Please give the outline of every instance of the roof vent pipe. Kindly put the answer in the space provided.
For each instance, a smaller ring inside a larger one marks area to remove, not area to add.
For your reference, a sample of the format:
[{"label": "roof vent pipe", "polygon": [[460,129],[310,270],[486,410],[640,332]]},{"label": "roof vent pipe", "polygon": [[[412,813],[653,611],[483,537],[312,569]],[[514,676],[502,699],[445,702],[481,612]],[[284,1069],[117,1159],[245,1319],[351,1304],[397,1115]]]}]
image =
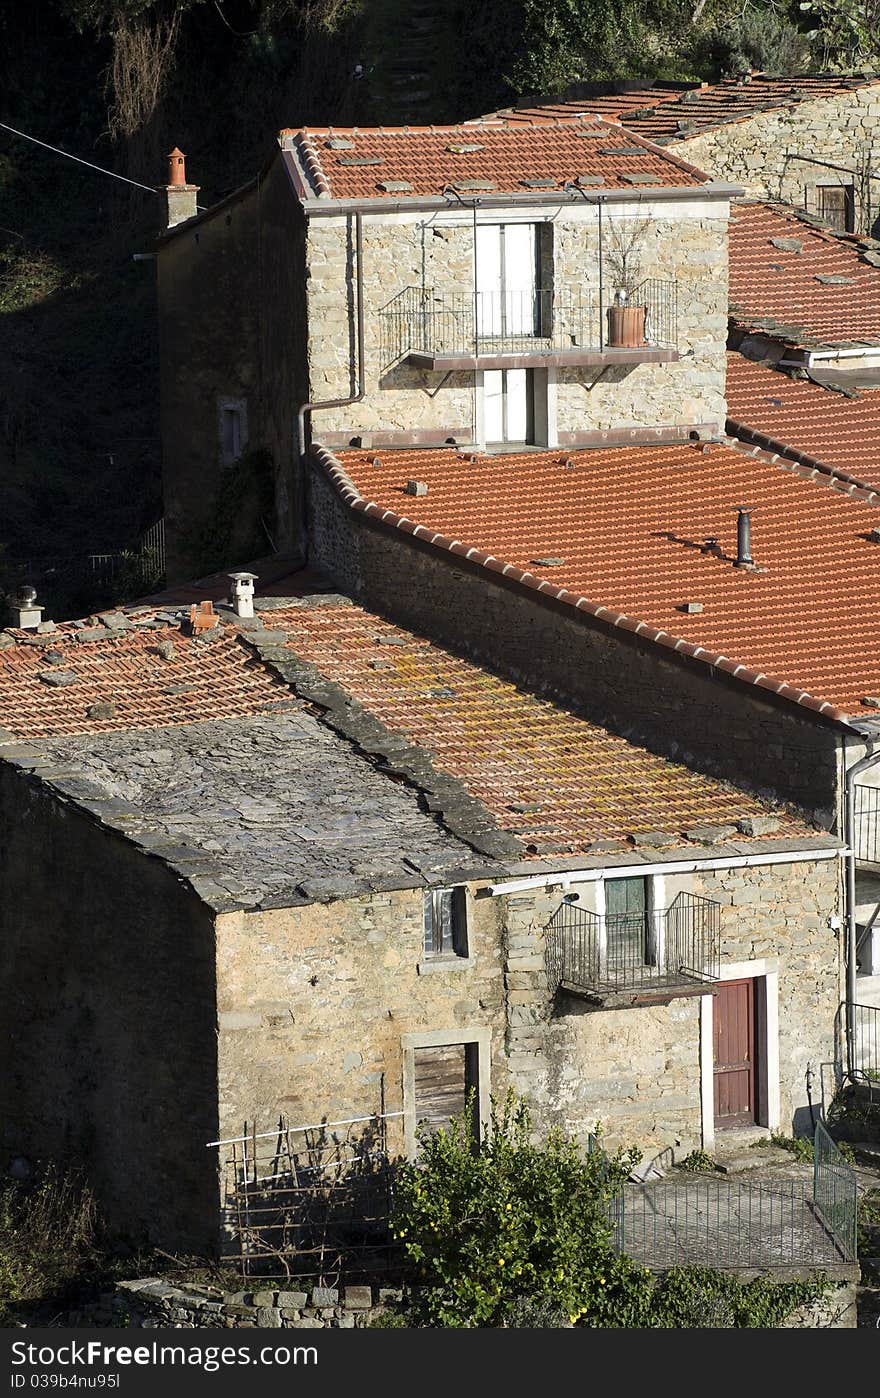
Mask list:
[{"label": "roof vent pipe", "polygon": [[18,589],[16,595],[11,604],[12,624],[16,628],[33,630],[38,627],[42,619],[43,605],[36,602],[37,592],[33,586],[22,584]]},{"label": "roof vent pipe", "polygon": [[230,601],[235,614],[240,618],[249,619],[254,617],[254,586],[257,576],[249,572],[236,572],[228,575],[232,581],[231,597]]},{"label": "roof vent pipe", "polygon": [[751,554],[751,528],[750,513],[745,509],[739,506],[738,510],[737,533],[737,557],[735,567],[754,570],[756,566]]}]

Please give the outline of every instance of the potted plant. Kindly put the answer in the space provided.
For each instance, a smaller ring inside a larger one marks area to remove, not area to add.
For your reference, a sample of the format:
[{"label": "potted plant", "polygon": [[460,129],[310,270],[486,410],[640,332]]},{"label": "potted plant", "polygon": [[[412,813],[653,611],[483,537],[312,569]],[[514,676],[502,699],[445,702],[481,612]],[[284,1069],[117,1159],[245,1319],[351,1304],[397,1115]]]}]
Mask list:
[{"label": "potted plant", "polygon": [[639,295],[644,283],[642,275],[642,252],[649,221],[639,220],[631,223],[615,222],[610,225],[603,258],[613,286],[613,302],[608,311],[608,344],[613,347],[636,347],[645,344],[646,305]]}]

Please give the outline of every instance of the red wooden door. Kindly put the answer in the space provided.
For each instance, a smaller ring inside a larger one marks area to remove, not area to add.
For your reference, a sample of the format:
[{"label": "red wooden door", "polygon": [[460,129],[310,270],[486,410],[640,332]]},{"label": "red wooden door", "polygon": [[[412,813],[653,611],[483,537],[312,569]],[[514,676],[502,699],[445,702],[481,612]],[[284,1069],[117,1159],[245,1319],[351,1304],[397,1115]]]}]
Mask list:
[{"label": "red wooden door", "polygon": [[716,1127],[724,1128],[752,1124],[755,1119],[755,1064],[754,981],[750,979],[719,983],[714,1002],[714,1106]]}]

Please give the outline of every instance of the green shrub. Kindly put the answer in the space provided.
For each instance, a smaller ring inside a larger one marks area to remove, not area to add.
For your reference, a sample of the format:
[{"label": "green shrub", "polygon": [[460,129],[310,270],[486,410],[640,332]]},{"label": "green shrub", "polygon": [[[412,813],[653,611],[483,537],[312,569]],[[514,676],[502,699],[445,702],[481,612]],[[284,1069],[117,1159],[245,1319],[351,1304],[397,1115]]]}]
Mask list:
[{"label": "green shrub", "polygon": [[468,1129],[468,1114],[435,1134],[421,1134],[421,1162],[403,1164],[396,1186],[392,1229],[414,1269],[419,1288],[415,1306],[422,1324],[446,1327],[499,1326],[521,1313],[521,1306],[546,1307],[574,1322],[586,1316],[599,1325],[621,1310],[637,1269],[630,1259],[615,1255],[606,1206],[639,1158],[636,1150],[610,1158],[598,1151],[583,1157],[576,1143],[554,1130],[540,1146],[532,1142],[528,1108],[509,1094],[500,1112],[494,1103],[490,1130],[475,1144]]},{"label": "green shrub", "polygon": [[702,1149],[693,1149],[681,1162],[681,1168],[689,1172],[700,1173],[715,1172],[717,1167],[714,1159],[709,1153]]}]

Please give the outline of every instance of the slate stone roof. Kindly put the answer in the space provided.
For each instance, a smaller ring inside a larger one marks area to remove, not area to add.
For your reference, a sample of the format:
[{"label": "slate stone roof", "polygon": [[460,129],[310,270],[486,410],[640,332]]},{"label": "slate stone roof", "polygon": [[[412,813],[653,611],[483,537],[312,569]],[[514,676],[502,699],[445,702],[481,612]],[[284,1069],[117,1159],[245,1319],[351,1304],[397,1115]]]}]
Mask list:
[{"label": "slate stone roof", "polygon": [[[877,610],[871,530],[880,526],[880,496],[761,453],[720,442],[475,456],[447,448],[383,452],[317,449],[315,454],[349,507],[421,540],[593,616],[839,721],[863,715],[862,698],[880,693],[880,621]],[[753,510],[753,552],[759,571],[735,568],[737,506]],[[427,484],[427,493],[416,498],[405,491],[410,478]],[[702,603],[702,611],[686,612],[689,603]]]},{"label": "slate stone roof", "polygon": [[749,439],[792,457],[797,456],[880,491],[880,389],[875,388],[851,395],[829,389],[806,378],[793,378],[784,372],[750,360],[732,351],[728,356],[727,387],[728,429],[739,436],[749,435]]},{"label": "slate stone roof", "polygon": [[585,95],[568,99],[537,101],[492,114],[489,119],[503,117],[509,121],[531,122],[557,119],[579,113],[599,113],[607,118],[620,121],[628,129],[656,142],[680,141],[727,124],[742,121],[769,110],[795,107],[803,102],[838,95],[880,83],[880,74],[823,74],[785,78],[755,72],[745,79],[727,78],[715,83],[698,83],[670,88],[646,86],[618,94]]},{"label": "slate stone roof", "polygon": [[495,193],[522,195],[559,190],[568,182],[581,180],[598,188],[700,187],[712,177],[621,127],[598,119],[576,119],[532,125],[495,122],[472,126],[282,130],[282,143],[293,151],[311,197],[324,198],[405,200],[412,197],[439,196],[450,185],[464,198]]},{"label": "slate stone roof", "polygon": [[[686,848],[694,853],[800,849],[829,841],[797,819],[726,785],[665,761],[332,594],[262,598],[257,619],[240,622],[228,609],[207,641],[185,635],[187,611],[121,610],[95,638],[74,639],[102,627],[71,622],[45,634],[3,631],[0,653],[0,759],[166,862],[215,910],[285,906],[390,888],[431,886],[537,867],[654,861]],[[166,705],[165,681],[170,664],[192,667],[187,712]],[[75,684],[43,684],[39,671],[73,673],[87,653],[91,665]],[[91,718],[93,703],[119,703],[121,717]],[[228,687],[228,708],[217,717],[218,695]],[[47,645],[63,657],[60,666],[48,662]]]},{"label": "slate stone roof", "polygon": [[742,330],[763,330],[774,339],[804,347],[880,345],[880,241],[837,234],[818,222],[783,205],[744,202],[733,205],[729,224],[730,318]]},{"label": "slate stone roof", "polygon": [[487,865],[422,809],[416,791],[380,778],[373,767],[304,708],[294,713],[179,725],[157,730],[51,738],[34,747],[37,776],[176,868],[213,908],[289,906],[383,889],[397,889],[447,881],[453,872]]}]

